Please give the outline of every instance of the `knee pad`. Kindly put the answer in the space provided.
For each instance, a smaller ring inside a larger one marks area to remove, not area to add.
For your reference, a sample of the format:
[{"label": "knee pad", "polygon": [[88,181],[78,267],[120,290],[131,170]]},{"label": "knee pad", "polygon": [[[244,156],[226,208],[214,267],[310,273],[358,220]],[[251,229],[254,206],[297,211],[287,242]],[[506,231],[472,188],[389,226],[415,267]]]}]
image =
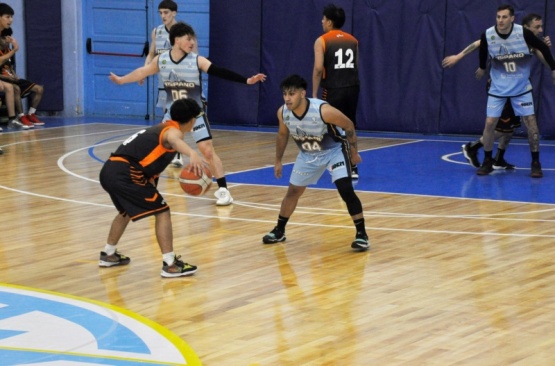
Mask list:
[{"label": "knee pad", "polygon": [[341,178],[334,182],[340,195],[346,204],[348,209],[349,214],[352,216],[362,213],[362,205],[360,200],[356,194],[352,185],[351,179],[347,178]]}]

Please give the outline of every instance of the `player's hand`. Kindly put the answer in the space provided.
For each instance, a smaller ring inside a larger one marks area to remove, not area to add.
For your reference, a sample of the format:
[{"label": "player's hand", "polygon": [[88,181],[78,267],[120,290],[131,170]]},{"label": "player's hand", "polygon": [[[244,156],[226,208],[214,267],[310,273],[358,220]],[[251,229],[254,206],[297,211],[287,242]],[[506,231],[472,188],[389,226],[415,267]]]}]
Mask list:
[{"label": "player's hand", "polygon": [[193,172],[198,176],[202,176],[204,170],[203,167],[204,162],[200,155],[194,151],[191,151],[191,153],[189,156],[189,170],[187,171],[191,171]]},{"label": "player's hand", "polygon": [[475,72],[475,76],[477,80],[481,80],[481,79],[485,74],[486,70],[484,69],[478,68]]},{"label": "player's hand", "polygon": [[138,85],[142,86],[144,84],[145,80],[146,79],[142,79],[138,81]]},{"label": "player's hand", "polygon": [[118,76],[111,72],[110,71],[109,79],[116,84],[120,85],[122,84],[121,79],[122,78]]},{"label": "player's hand", "polygon": [[282,176],[282,169],[283,167],[281,162],[276,162],[275,166],[274,167],[274,174],[276,178],[280,179]]},{"label": "player's hand", "polygon": [[357,152],[351,151],[351,163],[354,165],[358,164],[363,161],[359,153]]},{"label": "player's hand", "polygon": [[454,66],[460,59],[455,55],[451,55],[453,56],[448,56],[443,59],[442,63],[442,67],[445,68],[450,68]]},{"label": "player's hand", "polygon": [[552,45],[551,41],[549,36],[545,36],[544,38],[543,36],[543,40],[545,44],[549,47],[553,46]]},{"label": "player's hand", "polygon": [[251,77],[247,79],[247,84],[251,85],[256,83],[260,81],[260,82],[264,82],[265,81],[267,76],[265,74],[259,73],[259,74],[252,76]]}]

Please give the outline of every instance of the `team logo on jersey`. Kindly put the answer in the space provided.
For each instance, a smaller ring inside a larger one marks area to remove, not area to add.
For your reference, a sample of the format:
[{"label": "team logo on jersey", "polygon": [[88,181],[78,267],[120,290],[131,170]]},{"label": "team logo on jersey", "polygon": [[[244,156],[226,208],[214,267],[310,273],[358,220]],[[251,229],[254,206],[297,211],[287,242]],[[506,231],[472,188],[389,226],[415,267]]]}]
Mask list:
[{"label": "team logo on jersey", "polygon": [[507,54],[503,54],[495,56],[495,59],[499,61],[505,61],[516,60],[525,58],[526,55],[525,54],[521,52],[522,53]]},{"label": "team logo on jersey", "polygon": [[305,131],[299,127],[296,127],[295,133],[291,135],[294,140],[297,141],[315,141],[320,142],[323,140],[323,136],[316,136],[310,135]]},{"label": "team logo on jersey", "polygon": [[170,80],[164,82],[164,86],[170,88],[186,89],[190,89],[195,87],[195,83],[194,82],[180,81],[174,81]]}]

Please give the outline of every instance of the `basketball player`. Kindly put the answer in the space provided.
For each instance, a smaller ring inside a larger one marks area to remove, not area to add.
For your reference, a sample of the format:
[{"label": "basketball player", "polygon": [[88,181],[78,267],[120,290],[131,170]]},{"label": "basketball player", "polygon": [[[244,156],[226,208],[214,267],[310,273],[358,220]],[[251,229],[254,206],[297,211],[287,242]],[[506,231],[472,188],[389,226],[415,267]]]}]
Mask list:
[{"label": "basketball player", "polygon": [[350,176],[350,165],[362,161],[357,149],[357,140],[354,125],[343,113],[326,102],[315,98],[307,99],[306,94],[307,82],[299,75],[291,75],[282,81],[280,86],[285,103],[277,112],[279,127],[276,144],[276,157],[274,171],[276,178],[282,178],[282,158],[288,142],[290,133],[300,150],[293,168],[287,192],[282,202],[276,228],[262,238],[264,245],[285,241],[285,227],[296,207],[299,199],[310,183],[315,185],[326,169],[330,171],[332,180],[345,203],[356,228],[356,236],[350,247],[357,251],[366,251],[369,247],[368,237],[366,232],[361,201],[355,193]]},{"label": "basketball player", "polygon": [[[317,99],[320,83],[322,87],[322,99],[338,109],[350,119],[356,127],[356,114],[360,89],[358,71],[358,40],[350,34],[341,30],[345,22],[345,13],[343,9],[332,4],[324,6],[322,24],[323,30],[325,34],[317,38],[314,45],[314,60],[312,97]],[[353,180],[359,178],[358,167],[354,164],[351,168]]]},{"label": "basketball player", "polygon": [[[151,33],[151,43],[148,55],[147,56],[144,65],[148,65],[153,60],[155,56],[171,49],[171,46],[169,40],[169,31],[173,25],[177,22],[175,18],[178,10],[178,6],[173,0],[162,0],[158,6],[158,10],[162,23],[162,24],[154,28]],[[165,114],[166,100],[166,94],[163,85],[163,80],[161,79],[161,75],[158,75],[158,92],[157,107],[163,108]]]},{"label": "basketball player", "polygon": [[[227,69],[215,66],[208,59],[193,52],[195,32],[191,26],[182,22],[178,22],[170,29],[170,41],[172,49],[156,56],[149,64],[137,69],[126,75],[121,77],[111,73],[110,78],[115,84],[122,84],[139,81],[146,77],[157,73],[161,75],[167,95],[166,107],[168,111],[173,101],[187,96],[193,98],[202,106],[202,97],[201,72],[205,72],[210,75],[232,81],[251,85],[266,79],[266,75],[260,73],[248,78]],[[202,153],[210,165],[210,169],[215,177],[219,188],[215,193],[217,206],[226,206],[231,204],[233,200],[227,186],[223,165],[214,149],[210,127],[207,117],[203,114],[197,118],[192,135]],[[170,118],[167,113],[164,119]]]},{"label": "basketball player", "polygon": [[[512,107],[510,100],[508,99],[505,104],[498,122],[495,129],[495,139],[499,140],[498,148],[492,167],[495,170],[501,169],[514,170],[514,165],[505,161],[504,156],[507,147],[513,135],[515,129],[521,126],[520,117],[516,116]],[[547,46],[551,48],[551,41],[549,36],[541,37],[543,30],[543,23],[541,15],[531,13],[522,18],[522,23],[523,27],[531,30],[534,35],[542,39]],[[478,158],[478,151],[483,146],[481,138],[475,141],[470,142],[462,146],[462,150],[463,154],[469,163],[476,168],[480,168],[480,162]],[[471,53],[480,47],[480,39],[467,46],[460,54],[445,57],[441,65],[445,68],[452,67],[467,55]],[[536,50],[532,50],[540,60],[548,66],[540,53]],[[487,85],[489,91],[490,81],[489,79]]]},{"label": "basketball player", "polygon": [[527,128],[532,161],[531,166],[531,177],[540,179],[543,175],[539,158],[539,132],[535,116],[534,105],[530,80],[531,48],[540,51],[552,71],[552,79],[555,84],[555,62],[548,46],[537,37],[528,29],[514,23],[514,8],[509,5],[502,5],[497,9],[496,25],[489,28],[482,34],[480,48],[480,64],[476,72],[476,79],[480,79],[485,75],[488,56],[491,61],[491,85],[488,92],[487,113],[484,130],[482,137],[485,158],[477,173],[481,175],[485,175],[492,171],[493,160],[492,153],[494,142],[494,130],[506,100],[510,99],[516,115],[521,116]]},{"label": "basketball player", "polygon": [[197,117],[202,111],[197,102],[190,98],[178,100],[172,105],[170,111],[171,119],[134,134],[121,144],[105,163],[100,173],[100,183],[109,194],[115,207],[119,212],[112,222],[104,250],[100,254],[99,267],[109,267],[127,265],[131,259],[115,250],[130,220],[135,221],[154,215],[156,220],[155,227],[157,241],[162,253],[163,265],[161,272],[161,277],[175,277],[191,275],[196,272],[197,267],[183,262],[173,252],[173,238],[170,208],[156,187],[159,174],[169,165],[176,151],[189,156],[191,168],[196,174],[201,174],[203,161],[199,155],[183,141],[184,134],[191,131]]}]

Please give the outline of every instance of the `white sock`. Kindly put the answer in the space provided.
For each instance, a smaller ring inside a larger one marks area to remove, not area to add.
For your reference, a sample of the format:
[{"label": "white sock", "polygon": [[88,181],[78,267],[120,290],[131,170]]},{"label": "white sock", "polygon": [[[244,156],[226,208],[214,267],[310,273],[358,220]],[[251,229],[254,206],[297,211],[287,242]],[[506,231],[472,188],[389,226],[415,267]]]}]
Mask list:
[{"label": "white sock", "polygon": [[19,118],[25,115],[23,114],[25,113],[20,113],[18,116]]},{"label": "white sock", "polygon": [[114,245],[106,244],[104,251],[108,256],[114,254],[116,251],[116,245]]},{"label": "white sock", "polygon": [[36,110],[36,109],[32,107],[30,108],[29,109],[29,114],[35,114]]},{"label": "white sock", "polygon": [[175,255],[173,251],[172,252],[166,253],[163,254],[163,261],[169,266],[173,265],[173,264],[175,260]]}]

